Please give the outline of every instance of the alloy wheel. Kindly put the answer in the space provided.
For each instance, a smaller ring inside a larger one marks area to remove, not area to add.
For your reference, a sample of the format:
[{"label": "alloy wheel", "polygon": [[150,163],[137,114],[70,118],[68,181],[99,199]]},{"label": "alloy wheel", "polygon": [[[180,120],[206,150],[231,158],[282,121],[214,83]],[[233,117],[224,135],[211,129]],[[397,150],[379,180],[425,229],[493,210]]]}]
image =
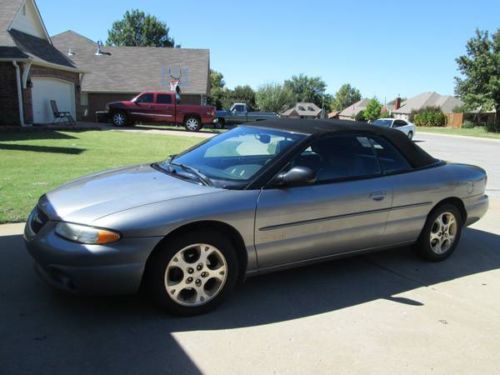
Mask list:
[{"label": "alloy wheel", "polygon": [[457,234],[457,230],[458,226],[457,221],[453,213],[449,212],[443,212],[436,218],[431,228],[430,235],[430,246],[433,252],[438,255],[446,253],[452,246],[455,240]]},{"label": "alloy wheel", "polygon": [[126,121],[126,118],[124,114],[120,113],[117,113],[113,115],[113,123],[117,126],[124,126]]},{"label": "alloy wheel", "polygon": [[188,130],[193,131],[197,131],[199,126],[198,120],[194,118],[189,118],[186,122],[186,124],[185,124],[188,129]]},{"label": "alloy wheel", "polygon": [[214,246],[207,244],[194,244],[183,248],[174,255],[169,262],[166,268],[164,278],[164,284],[167,292],[171,299],[177,303],[184,306],[198,306],[203,305],[215,298],[222,290],[226,282],[228,270],[227,262],[221,251]]}]

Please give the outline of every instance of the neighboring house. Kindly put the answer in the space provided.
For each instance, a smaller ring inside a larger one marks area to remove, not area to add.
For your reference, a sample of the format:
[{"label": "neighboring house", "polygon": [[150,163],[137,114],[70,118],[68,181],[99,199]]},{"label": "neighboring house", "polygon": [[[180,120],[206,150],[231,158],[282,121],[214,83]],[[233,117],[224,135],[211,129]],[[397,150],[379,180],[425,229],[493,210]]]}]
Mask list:
[{"label": "neighboring house", "polygon": [[439,107],[444,114],[452,113],[454,108],[465,105],[460,99],[450,96],[441,95],[435,92],[426,92],[404,101],[399,109],[395,109],[391,112],[394,118],[409,120],[411,112],[420,110],[427,107]]},{"label": "neighboring house", "polygon": [[83,72],[53,45],[52,41],[48,34],[36,4],[34,0],[0,0],[0,125],[22,125],[36,123],[51,123],[54,119],[50,104],[50,100],[55,100],[60,111],[69,111],[75,119],[80,117],[79,109],[76,103],[80,102],[80,79]]},{"label": "neighboring house", "polygon": [[293,107],[281,113],[282,117],[292,118],[311,119],[317,119],[322,118],[322,113],[323,113],[322,109],[317,106],[317,105],[313,103],[303,102],[299,102]]},{"label": "neighboring house", "polygon": [[175,77],[180,78],[180,85],[182,96],[182,102],[188,104],[205,104],[209,91],[209,49],[162,48],[150,47],[113,47],[103,46],[73,31],[67,31],[52,37],[55,46],[77,66],[86,72],[81,84],[81,103],[84,119],[88,121],[95,121],[95,112],[105,110],[107,102],[131,99],[139,93],[147,90],[162,91],[170,91],[170,78]]},{"label": "neighboring house", "polygon": [[365,110],[368,103],[369,103],[370,99],[363,99],[359,101],[346,108],[339,113],[338,118],[344,120],[355,120],[356,115],[360,112]]},{"label": "neighboring house", "polygon": [[338,119],[339,117],[340,111],[333,111],[329,113],[328,114],[328,119]]}]

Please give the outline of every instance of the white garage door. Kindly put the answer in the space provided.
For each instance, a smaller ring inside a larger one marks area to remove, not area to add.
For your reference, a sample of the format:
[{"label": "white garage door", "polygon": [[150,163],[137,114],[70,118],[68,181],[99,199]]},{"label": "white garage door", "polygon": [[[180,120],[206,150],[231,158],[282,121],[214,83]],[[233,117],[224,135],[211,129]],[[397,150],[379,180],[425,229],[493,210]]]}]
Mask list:
[{"label": "white garage door", "polygon": [[32,90],[33,122],[37,124],[50,123],[55,122],[50,103],[51,100],[55,100],[59,111],[69,111],[75,119],[75,106],[74,87],[73,83],[52,78],[33,78],[32,81],[33,85]]}]

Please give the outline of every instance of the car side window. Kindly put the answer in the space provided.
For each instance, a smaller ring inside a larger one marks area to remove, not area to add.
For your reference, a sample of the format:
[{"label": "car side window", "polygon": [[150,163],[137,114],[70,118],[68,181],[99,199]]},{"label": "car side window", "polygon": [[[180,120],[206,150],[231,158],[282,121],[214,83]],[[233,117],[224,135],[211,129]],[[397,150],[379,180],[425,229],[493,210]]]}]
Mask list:
[{"label": "car side window", "polygon": [[158,94],[157,97],[157,103],[160,104],[172,104],[172,96],[168,94]]},{"label": "car side window", "polygon": [[154,101],[154,95],[151,93],[147,93],[140,96],[136,99],[136,103],[153,103]]},{"label": "car side window", "polygon": [[316,172],[317,178],[316,183],[322,183],[353,178],[366,178],[375,176],[381,173],[380,167],[369,139],[363,136],[350,135],[348,136],[334,136],[318,140],[314,142],[291,163],[291,167],[298,166],[304,166],[312,169]]},{"label": "car side window", "polygon": [[371,137],[370,140],[377,155],[379,162],[384,174],[388,174],[404,172],[413,169],[409,163],[403,155],[388,141],[383,138],[379,137]]},{"label": "car side window", "polygon": [[234,107],[234,111],[239,113],[240,112],[244,112],[244,106],[242,105],[235,105]]},{"label": "car side window", "polygon": [[407,125],[407,123],[405,121],[401,120],[395,120],[394,123],[394,127],[401,127]]}]

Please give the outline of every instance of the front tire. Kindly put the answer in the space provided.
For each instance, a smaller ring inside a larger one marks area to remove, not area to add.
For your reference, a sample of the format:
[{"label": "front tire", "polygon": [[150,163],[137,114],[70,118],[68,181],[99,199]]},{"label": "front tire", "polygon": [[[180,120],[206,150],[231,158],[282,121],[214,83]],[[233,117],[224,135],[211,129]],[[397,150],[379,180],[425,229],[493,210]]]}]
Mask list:
[{"label": "front tire", "polygon": [[214,128],[217,129],[223,129],[225,128],[225,124],[224,119],[217,119],[219,120],[215,123],[214,124]]},{"label": "front tire", "polygon": [[200,130],[201,128],[201,122],[199,118],[192,116],[186,118],[184,124],[186,130],[196,132]]},{"label": "front tire", "polygon": [[412,140],[414,135],[413,131],[409,131],[408,136],[409,139]]},{"label": "front tire", "polygon": [[217,307],[235,288],[238,278],[238,260],[231,241],[219,233],[204,231],[198,231],[176,237],[168,241],[151,256],[146,267],[145,284],[146,290],[157,304],[174,314],[184,316],[190,316],[205,313]]},{"label": "front tire", "polygon": [[416,245],[417,253],[423,258],[430,261],[441,261],[449,257],[455,250],[459,242],[463,226],[461,213],[455,205],[451,204],[444,204],[437,207],[429,214],[428,218]]}]

